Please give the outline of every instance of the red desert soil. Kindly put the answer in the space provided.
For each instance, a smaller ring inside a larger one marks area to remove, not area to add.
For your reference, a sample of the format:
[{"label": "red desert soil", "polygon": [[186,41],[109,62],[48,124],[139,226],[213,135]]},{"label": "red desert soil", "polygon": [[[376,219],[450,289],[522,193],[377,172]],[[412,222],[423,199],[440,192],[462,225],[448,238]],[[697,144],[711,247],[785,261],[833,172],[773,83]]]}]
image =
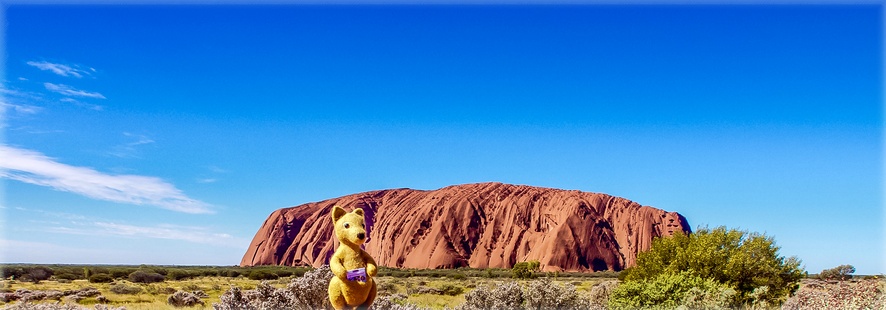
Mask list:
[{"label": "red desert soil", "polygon": [[686,218],[675,212],[668,212],[605,194],[496,183],[479,183],[452,186],[430,191],[407,189],[395,189],[366,192],[277,210],[272,213],[257,232],[241,262],[241,266],[266,265],[311,265],[317,267],[327,263],[339,242],[333,237],[330,213],[333,205],[338,205],[349,211],[358,207],[364,209],[370,238],[365,248],[381,266],[404,268],[510,268],[517,262],[538,260],[543,271],[585,271],[620,270],[634,265],[637,253],[648,249],[653,238],[670,235],[679,231],[690,232]]}]

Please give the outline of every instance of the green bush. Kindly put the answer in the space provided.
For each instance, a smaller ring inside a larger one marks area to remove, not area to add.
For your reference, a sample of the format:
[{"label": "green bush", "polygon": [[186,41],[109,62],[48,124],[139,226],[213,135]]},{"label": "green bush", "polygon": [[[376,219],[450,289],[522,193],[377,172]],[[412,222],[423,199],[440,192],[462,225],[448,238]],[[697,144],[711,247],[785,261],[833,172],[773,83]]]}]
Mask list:
[{"label": "green bush", "polygon": [[439,289],[441,294],[446,295],[452,296],[456,296],[461,294],[464,292],[464,288],[456,285],[450,284],[446,283],[448,284],[443,284]]},{"label": "green bush", "polygon": [[164,276],[158,273],[142,271],[143,270],[139,270],[132,273],[128,276],[129,281],[137,283],[151,283],[162,282],[166,279]]},{"label": "green bush", "polygon": [[272,273],[262,270],[254,270],[249,273],[247,277],[252,280],[273,280],[278,278],[277,274]]},{"label": "green bush", "polygon": [[523,279],[528,279],[533,277],[533,273],[539,270],[540,263],[537,261],[530,261],[528,262],[521,262],[514,265],[512,269],[512,273],[514,278]]},{"label": "green bush", "polygon": [[99,273],[97,274],[93,274],[89,277],[88,281],[92,283],[109,283],[113,281],[113,276],[112,278],[109,274],[103,273]]},{"label": "green bush", "polygon": [[738,294],[738,303],[744,304],[756,301],[764,301],[768,303],[780,303],[798,288],[800,280],[806,275],[800,267],[800,262],[796,257],[786,258],[778,255],[779,247],[774,244],[774,239],[761,234],[719,227],[715,229],[702,228],[689,235],[678,233],[671,237],[665,237],[654,239],[650,250],[638,254],[636,266],[624,270],[619,276],[626,283],[653,280],[662,275],[676,275],[683,271],[687,271],[696,277],[715,281],[732,287]]},{"label": "green bush", "polygon": [[693,309],[724,309],[733,307],[736,303],[736,292],[727,285],[719,283],[711,279],[703,279],[688,272],[682,272],[677,274],[661,274],[651,279],[640,281],[628,281],[616,286],[609,297],[608,305],[612,309],[672,309],[683,306]]},{"label": "green bush", "polygon": [[191,278],[194,276],[189,271],[185,270],[174,269],[174,270],[169,271],[165,277],[171,280],[182,280]]}]

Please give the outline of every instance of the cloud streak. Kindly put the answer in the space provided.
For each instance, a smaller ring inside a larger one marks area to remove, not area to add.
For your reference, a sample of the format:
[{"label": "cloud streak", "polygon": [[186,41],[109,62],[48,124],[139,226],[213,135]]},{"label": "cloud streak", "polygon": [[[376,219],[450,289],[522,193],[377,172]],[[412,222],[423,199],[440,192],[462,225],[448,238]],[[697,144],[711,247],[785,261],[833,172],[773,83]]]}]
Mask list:
[{"label": "cloud streak", "polygon": [[47,90],[61,94],[69,96],[83,97],[99,99],[106,99],[106,97],[101,94],[97,92],[90,92],[76,89],[70,86],[62,84],[55,84],[46,82],[48,83],[44,83],[44,86]]},{"label": "cloud streak", "polygon": [[61,76],[70,77],[82,78],[84,76],[91,75],[92,72],[95,72],[95,69],[84,70],[77,67],[73,67],[69,65],[54,63],[43,61],[29,61],[25,64],[38,68],[38,69],[51,72]]},{"label": "cloud streak", "polygon": [[122,158],[138,158],[138,147],[143,145],[152,144],[156,142],[147,136],[143,135],[133,134],[126,132],[122,134],[134,141],[115,146],[113,150],[109,152],[110,155]]},{"label": "cloud streak", "polygon": [[224,233],[213,233],[202,227],[193,227],[169,225],[162,224],[157,226],[140,226],[108,222],[93,222],[94,232],[101,235],[110,235],[173,240],[177,240],[189,242],[214,245],[239,246],[245,241]]},{"label": "cloud streak", "polygon": [[133,175],[113,175],[102,173],[90,168],[67,165],[56,161],[38,152],[11,147],[0,144],[0,177],[36,185],[49,187],[61,191],[69,192],[100,200],[138,205],[148,205],[179,212],[195,214],[213,213],[209,204],[189,197],[174,186],[156,177]]}]

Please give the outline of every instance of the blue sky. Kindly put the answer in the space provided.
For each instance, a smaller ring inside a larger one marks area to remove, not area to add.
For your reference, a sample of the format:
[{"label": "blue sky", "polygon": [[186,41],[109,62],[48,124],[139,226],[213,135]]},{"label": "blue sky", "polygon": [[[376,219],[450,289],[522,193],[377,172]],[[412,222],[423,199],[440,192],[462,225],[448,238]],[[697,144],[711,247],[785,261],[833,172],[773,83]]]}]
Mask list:
[{"label": "blue sky", "polygon": [[364,191],[389,188],[437,189],[448,185],[491,181],[607,193],[685,215],[691,225],[726,226],[773,235],[784,256],[798,256],[811,273],[842,264],[853,264],[860,274],[884,274],[882,34],[882,7],[860,5],[638,5],[262,6],[13,5],[5,7],[5,48],[0,165],[4,188],[0,261],[44,263],[187,264],[237,265],[253,235],[268,214],[276,209]]}]

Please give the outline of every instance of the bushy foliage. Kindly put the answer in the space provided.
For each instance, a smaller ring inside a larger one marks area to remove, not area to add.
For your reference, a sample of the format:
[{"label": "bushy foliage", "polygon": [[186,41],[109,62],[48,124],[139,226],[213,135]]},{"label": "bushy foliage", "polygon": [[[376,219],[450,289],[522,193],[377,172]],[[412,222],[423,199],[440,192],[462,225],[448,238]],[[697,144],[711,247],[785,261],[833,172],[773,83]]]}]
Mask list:
[{"label": "bushy foliage", "polygon": [[589,301],[590,302],[589,309],[606,309],[612,291],[618,286],[618,282],[613,280],[609,280],[598,284],[591,288],[590,292]]},{"label": "bushy foliage", "polygon": [[62,298],[67,297],[73,301],[77,301],[87,297],[101,297],[100,292],[94,288],[88,287],[77,290],[68,290],[64,291],[52,290],[37,290],[19,289],[14,292],[4,293],[0,294],[0,301],[5,302],[20,301],[24,303],[36,302],[48,300],[53,300],[60,301]]},{"label": "bushy foliage", "polygon": [[41,281],[49,279],[53,274],[53,270],[47,267],[43,266],[33,266],[24,268],[24,274],[19,278],[23,281],[38,283]]},{"label": "bushy foliage", "polygon": [[39,266],[27,265],[22,267],[16,266],[3,266],[0,270],[0,278],[6,279],[6,278],[29,282],[38,283],[41,281],[49,279],[55,273],[52,269],[45,266]]},{"label": "bushy foliage", "polygon": [[175,307],[192,307],[198,305],[204,305],[204,302],[198,297],[192,293],[180,290],[174,293],[167,298],[167,303]]},{"label": "bushy foliage", "polygon": [[389,295],[379,296],[374,302],[370,308],[370,310],[423,310],[423,309],[414,304],[406,302],[407,296],[403,294],[395,294]]},{"label": "bushy foliage", "polygon": [[636,266],[623,271],[620,277],[627,282],[634,282],[654,279],[664,274],[676,275],[682,271],[687,271],[694,276],[703,279],[709,279],[730,286],[736,290],[739,303],[749,303],[756,288],[767,287],[765,293],[754,297],[760,300],[775,303],[782,301],[797,289],[799,281],[806,275],[800,267],[800,261],[794,257],[786,258],[778,255],[779,247],[775,245],[773,238],[761,234],[720,227],[714,229],[702,228],[689,235],[678,233],[671,237],[665,237],[654,239],[650,250],[638,254]]},{"label": "bushy foliage", "polygon": [[236,310],[271,309],[322,309],[330,307],[328,300],[328,284],[333,275],[328,265],[306,273],[301,277],[292,280],[286,289],[278,289],[263,281],[255,290],[243,291],[239,288],[233,287],[222,295],[219,302],[212,305],[215,310]]},{"label": "bushy foliage", "polygon": [[841,309],[886,309],[886,282],[875,279],[870,279],[857,282],[843,281],[835,283],[830,283],[813,280],[804,285],[790,298],[782,306],[783,310]]},{"label": "bushy foliage", "polygon": [[3,308],[3,310],[77,310],[88,309],[75,305],[66,304],[60,303],[40,303],[20,302],[13,305],[9,306]]},{"label": "bushy foliage", "polygon": [[137,286],[132,286],[121,283],[117,283],[119,284],[112,284],[110,287],[110,291],[117,294],[127,294],[132,295],[140,293],[142,290],[142,288]]},{"label": "bushy foliage", "polygon": [[823,280],[844,280],[852,278],[852,274],[856,271],[854,266],[850,265],[841,265],[834,268],[824,270],[819,274],[819,278]]},{"label": "bushy foliage", "polygon": [[501,310],[502,309],[521,309],[524,299],[522,290],[516,282],[505,282],[507,283],[496,284],[492,289],[488,286],[484,285],[479,286],[465,295],[465,303],[455,308],[458,310],[468,310],[491,309]]},{"label": "bushy foliage", "polygon": [[91,283],[109,283],[113,281],[113,279],[109,274],[101,273],[99,274],[94,274],[89,277],[88,281]]},{"label": "bushy foliage", "polygon": [[551,281],[550,278],[541,278],[541,279],[530,282],[524,290],[525,309],[568,309],[587,308],[590,303],[587,298],[580,298],[574,286],[570,284],[559,285]]},{"label": "bushy foliage", "polygon": [[242,290],[238,287],[233,287],[221,295],[218,303],[213,303],[212,306],[214,310],[240,310],[255,309],[250,306],[250,300],[245,296]]},{"label": "bushy foliage", "polygon": [[181,270],[175,269],[167,272],[166,278],[171,280],[175,280],[175,281],[187,279],[194,277],[194,275],[190,272],[186,270]]},{"label": "bushy foliage", "polygon": [[735,305],[736,292],[728,286],[710,279],[704,279],[687,272],[681,272],[676,274],[663,273],[652,279],[640,281],[628,281],[620,284],[611,293],[608,304],[611,309],[672,309],[683,306],[693,309],[728,309]]},{"label": "bushy foliage", "polygon": [[439,290],[441,295],[456,296],[461,294],[464,292],[464,288],[460,286],[452,284],[447,283],[440,286]]},{"label": "bushy foliage", "polygon": [[514,265],[512,269],[512,273],[514,278],[523,279],[528,279],[532,277],[534,272],[539,271],[540,263],[537,261],[529,261],[527,262],[521,262]]},{"label": "bushy foliage", "polygon": [[252,280],[273,280],[279,278],[279,276],[274,273],[269,272],[262,270],[254,270],[249,273],[247,277]]},{"label": "bushy foliage", "polygon": [[287,287],[292,294],[295,308],[318,309],[323,308],[327,308],[331,305],[328,300],[328,288],[330,280],[334,276],[328,264],[314,270],[307,272],[301,277],[293,279]]},{"label": "bushy foliage", "polygon": [[154,272],[142,271],[144,270],[139,270],[131,273],[128,277],[129,281],[137,283],[152,283],[161,282],[165,281],[165,277],[161,274]]}]

